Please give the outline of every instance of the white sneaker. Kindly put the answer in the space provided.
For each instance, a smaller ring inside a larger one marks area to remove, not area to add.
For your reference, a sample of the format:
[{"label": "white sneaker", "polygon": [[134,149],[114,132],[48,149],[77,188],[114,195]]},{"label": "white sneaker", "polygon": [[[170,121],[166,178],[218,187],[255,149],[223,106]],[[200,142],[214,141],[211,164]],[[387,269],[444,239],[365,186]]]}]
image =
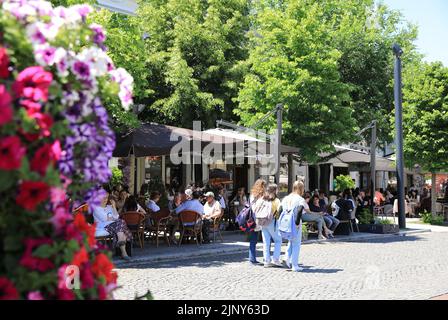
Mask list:
[{"label": "white sneaker", "polygon": [[327,240],[327,238],[326,237],[322,235],[323,236],[319,236],[318,239],[319,240]]},{"label": "white sneaker", "polygon": [[297,267],[299,268],[292,268],[291,271],[294,272],[299,272],[305,270],[301,267]]},{"label": "white sneaker", "polygon": [[270,262],[264,262],[264,266],[265,268],[269,268],[273,266],[274,265]]},{"label": "white sneaker", "polygon": [[282,267],[283,265],[279,260],[275,261],[275,260],[271,263],[275,266],[278,267]]}]

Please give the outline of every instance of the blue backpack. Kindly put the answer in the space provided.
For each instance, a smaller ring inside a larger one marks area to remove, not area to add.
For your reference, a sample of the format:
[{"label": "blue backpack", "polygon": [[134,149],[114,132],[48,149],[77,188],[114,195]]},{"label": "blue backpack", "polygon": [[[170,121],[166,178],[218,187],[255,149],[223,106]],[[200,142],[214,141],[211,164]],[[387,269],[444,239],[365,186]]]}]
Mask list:
[{"label": "blue backpack", "polygon": [[251,232],[255,230],[256,224],[256,220],[255,215],[252,209],[250,202],[249,203],[245,205],[245,208],[241,210],[241,211],[236,218],[236,222],[238,223],[240,230],[244,231],[245,232]]},{"label": "blue backpack", "polygon": [[299,234],[299,231],[297,227],[300,223],[301,218],[303,210],[303,206],[295,205],[291,207],[282,208],[282,211],[278,221],[279,225],[279,230],[280,234],[283,239],[291,240],[297,238]]}]

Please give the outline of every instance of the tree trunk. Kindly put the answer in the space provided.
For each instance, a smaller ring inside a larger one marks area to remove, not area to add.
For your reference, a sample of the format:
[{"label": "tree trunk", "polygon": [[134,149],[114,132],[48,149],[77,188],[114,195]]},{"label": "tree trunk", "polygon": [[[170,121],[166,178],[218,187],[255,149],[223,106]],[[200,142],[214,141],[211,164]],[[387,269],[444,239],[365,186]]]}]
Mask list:
[{"label": "tree trunk", "polygon": [[431,195],[431,212],[433,217],[437,216],[436,215],[436,202],[437,198],[436,185],[436,173],[434,172],[432,172],[432,176]]}]

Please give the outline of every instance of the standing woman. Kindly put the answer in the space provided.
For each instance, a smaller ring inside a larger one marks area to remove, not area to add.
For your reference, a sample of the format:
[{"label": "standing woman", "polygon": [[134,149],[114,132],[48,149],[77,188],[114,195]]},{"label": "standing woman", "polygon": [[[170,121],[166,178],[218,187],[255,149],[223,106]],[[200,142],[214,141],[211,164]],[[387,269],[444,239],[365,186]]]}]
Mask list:
[{"label": "standing woman", "polygon": [[[297,237],[289,240],[284,261],[287,267],[290,268],[294,272],[298,272],[303,270],[303,268],[299,267],[299,257],[301,244],[302,230],[302,221],[296,221],[296,225],[298,233]],[[304,192],[304,185],[302,181],[295,181],[293,185],[293,191],[281,201],[281,208],[284,210],[288,210],[296,207],[298,208],[302,207],[306,207],[306,200],[302,197]]]},{"label": "standing woman", "polygon": [[[271,202],[271,210],[273,215],[273,219],[269,225],[261,227],[262,231],[263,245],[264,267],[278,266],[282,266],[280,260],[282,241],[281,234],[280,236],[278,222],[280,205],[280,201],[277,196],[278,188],[276,184],[269,184],[267,191],[264,197],[264,201],[268,201]],[[271,261],[270,249],[271,245],[271,239],[274,243],[274,250],[272,262]]]},{"label": "standing woman", "polygon": [[[250,198],[249,198],[251,206],[257,202],[257,200],[261,199],[264,197],[266,190],[266,181],[262,179],[258,179],[254,184],[251,190],[250,194]],[[260,263],[256,259],[256,247],[258,235],[258,231],[260,231],[260,227],[256,226],[255,230],[249,233],[249,240],[250,244],[249,249],[249,259],[250,263],[255,264]]]}]

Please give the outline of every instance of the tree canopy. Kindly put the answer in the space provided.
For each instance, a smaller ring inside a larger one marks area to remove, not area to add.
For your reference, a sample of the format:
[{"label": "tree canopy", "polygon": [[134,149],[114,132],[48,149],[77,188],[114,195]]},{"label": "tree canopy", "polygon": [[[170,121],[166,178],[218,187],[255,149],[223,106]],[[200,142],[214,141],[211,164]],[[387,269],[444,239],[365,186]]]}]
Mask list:
[{"label": "tree canopy", "polygon": [[437,172],[441,170],[448,170],[448,68],[439,63],[424,63],[411,67],[406,71],[403,92],[404,155],[405,159],[409,165],[419,164],[425,169],[431,172]]},{"label": "tree canopy", "polygon": [[[328,0],[324,1],[300,0],[259,0],[255,1],[235,0],[138,0],[139,7],[135,17],[98,9],[91,21],[105,25],[107,32],[106,45],[117,66],[125,67],[134,78],[135,104],[145,106],[139,116],[140,120],[156,122],[191,128],[193,119],[201,121],[204,127],[214,127],[215,120],[222,119],[251,126],[279,103],[285,104],[283,141],[302,149],[302,159],[312,162],[317,161],[319,152],[334,151],[333,144],[359,140],[355,133],[376,119],[380,146],[391,141],[394,133],[389,124],[393,117],[393,55],[391,49],[392,43],[399,43],[406,53],[403,57],[404,69],[420,65],[422,58],[414,46],[418,28],[405,20],[401,13],[373,0]],[[271,117],[261,128],[269,131],[275,129],[275,118]],[[70,4],[85,2],[81,0],[53,1],[53,3]]]}]

